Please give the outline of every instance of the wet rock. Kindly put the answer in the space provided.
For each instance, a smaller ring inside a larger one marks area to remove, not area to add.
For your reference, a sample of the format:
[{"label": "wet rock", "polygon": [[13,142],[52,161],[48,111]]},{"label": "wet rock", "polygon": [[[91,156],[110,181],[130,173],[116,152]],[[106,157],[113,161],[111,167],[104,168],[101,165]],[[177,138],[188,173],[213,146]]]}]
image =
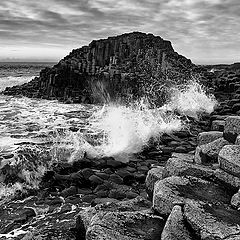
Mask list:
[{"label": "wet rock", "polygon": [[104,173],[100,172],[95,172],[95,175],[99,177],[104,180],[108,180],[109,178],[109,174],[107,174],[103,172]]},{"label": "wet rock", "polygon": [[221,138],[214,140],[214,141],[207,144],[202,145],[197,147],[195,153],[195,162],[199,164],[213,163],[217,162],[218,158],[218,155],[221,149],[226,145],[230,144],[228,141],[223,138]]},{"label": "wet rock", "polygon": [[77,186],[72,186],[68,188],[63,190],[61,193],[61,194],[63,197],[67,197],[73,195],[75,195],[78,191],[76,187]]},{"label": "wet rock", "polygon": [[212,130],[214,131],[218,131],[223,132],[224,131],[225,121],[223,120],[214,120],[212,123]]},{"label": "wet rock", "polygon": [[122,184],[123,182],[123,180],[119,175],[115,174],[111,174],[109,178],[109,181],[112,182],[116,183],[117,184]]},{"label": "wet rock", "polygon": [[133,175],[136,180],[137,181],[141,183],[144,183],[146,178],[146,174],[144,174],[140,172],[135,172]]},{"label": "wet rock", "polygon": [[240,228],[239,223],[240,219],[240,215],[239,211],[224,207],[223,205],[217,205],[201,202],[194,201],[189,199],[184,206],[184,216],[189,224],[195,231],[199,236],[203,240],[215,239],[224,240],[222,239],[235,240],[240,239]]},{"label": "wet rock", "polygon": [[217,131],[208,131],[210,132],[205,132],[199,133],[198,138],[198,143],[199,147],[201,145],[207,144],[215,140],[223,137],[223,132]]},{"label": "wet rock", "polygon": [[223,147],[219,154],[218,159],[220,168],[229,173],[237,177],[240,177],[240,146],[238,145],[227,145]]},{"label": "wet rock", "polygon": [[125,164],[121,163],[123,162],[117,161],[115,159],[111,158],[107,158],[106,163],[106,167],[109,167],[116,168],[120,167]]},{"label": "wet rock", "polygon": [[164,167],[155,167],[157,168],[153,168],[150,170],[148,172],[145,183],[146,187],[146,190],[150,198],[151,200],[153,196],[154,186],[155,182],[159,180],[161,180],[163,179],[165,174],[165,170]]},{"label": "wet rock", "polygon": [[120,177],[124,179],[126,177],[132,176],[131,175],[131,173],[125,169],[118,169],[120,170],[116,171],[116,174],[120,176]]},{"label": "wet rock", "polygon": [[225,125],[224,134],[224,138],[230,142],[234,144],[237,137],[238,134],[240,134],[240,117],[238,116],[228,116],[230,117],[226,118]]},{"label": "wet rock", "polygon": [[179,146],[175,148],[174,151],[178,153],[187,153],[188,151],[188,149],[184,146]]},{"label": "wet rock", "polygon": [[164,228],[161,236],[161,240],[194,240],[191,236],[190,232],[188,230],[185,225],[185,221],[184,220],[182,211],[181,206],[177,205],[176,204],[173,208],[171,213],[168,218]]},{"label": "wet rock", "polygon": [[192,199],[197,201],[201,201],[213,204],[223,203],[225,204],[230,202],[231,195],[224,186],[208,181],[193,177],[184,177],[172,176],[156,182],[154,190],[153,203],[153,209],[157,211],[159,214],[168,215],[170,214],[172,209],[176,204],[181,205],[185,203],[186,199]]},{"label": "wet rock", "polygon": [[90,203],[98,196],[94,194],[86,194],[88,195],[84,195],[82,198],[82,201],[88,203]]},{"label": "wet rock", "polygon": [[91,175],[89,178],[89,182],[90,181],[92,185],[99,185],[103,183],[105,181],[103,179],[95,175]]},{"label": "wet rock", "polygon": [[90,176],[94,175],[94,174],[93,170],[89,168],[86,168],[82,170],[82,173],[85,179],[89,179]]}]

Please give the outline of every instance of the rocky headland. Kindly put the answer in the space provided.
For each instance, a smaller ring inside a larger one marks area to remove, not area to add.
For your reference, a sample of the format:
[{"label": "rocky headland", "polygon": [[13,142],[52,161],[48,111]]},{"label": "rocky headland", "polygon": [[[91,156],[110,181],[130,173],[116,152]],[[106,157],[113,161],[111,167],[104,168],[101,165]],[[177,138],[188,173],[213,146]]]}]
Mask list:
[{"label": "rocky headland", "polygon": [[[156,101],[163,101],[161,97],[164,89],[176,83],[183,83],[192,78],[194,71],[198,69],[190,60],[174,51],[170,41],[163,40],[161,37],[138,32],[134,32],[114,37],[109,37],[108,39],[94,40],[87,46],[74,50],[57,64],[51,68],[45,68],[40,72],[40,76],[25,84],[6,89],[3,94],[10,95],[23,95],[29,97],[34,97],[48,99],[56,99],[67,102],[86,103],[101,103],[111,101],[127,100],[144,96],[147,94],[157,98]],[[154,91],[151,90],[154,86]]]},{"label": "rocky headland", "polygon": [[[144,80],[156,77],[153,69],[162,69],[158,73],[165,79],[177,79],[184,82],[185,75],[191,77],[194,71],[202,76],[202,81],[207,87],[211,87],[219,102],[213,113],[204,115],[198,120],[192,119],[188,129],[168,134],[163,134],[157,147],[152,145],[135,155],[126,163],[120,162],[111,157],[96,159],[85,156],[72,163],[63,162],[55,165],[51,171],[46,172],[37,190],[32,190],[24,194],[20,193],[13,200],[0,205],[0,235],[2,239],[62,239],[97,240],[104,239],[115,240],[156,239],[169,240],[210,240],[214,239],[235,240],[240,239],[240,192],[240,116],[240,71],[236,63],[233,68],[224,66],[213,68],[207,66],[197,67],[188,60],[174,52],[169,42],[141,33],[134,33],[92,42],[89,46],[74,51],[51,69],[46,69],[41,72],[40,77],[25,85],[6,89],[5,94],[21,94],[32,97],[56,98],[63,100],[97,102],[104,99],[98,97],[106,95],[93,94],[99,82],[104,82],[107,92],[112,88],[109,84],[117,79],[123,82],[124,93],[129,89],[129,94],[134,93],[135,83],[132,87],[128,86],[138,73]],[[1,170],[2,182],[13,183],[21,179],[18,169],[7,165]],[[30,153],[25,167],[34,168],[38,157]],[[152,50],[141,51],[143,45],[150,44]],[[144,67],[145,73],[138,71],[139,67]],[[122,80],[125,71],[128,81]],[[152,69],[145,69],[149,63]],[[76,96],[81,96],[81,99],[74,100]],[[75,95],[73,89],[80,91]],[[115,69],[111,75],[112,66]],[[7,159],[12,156],[3,156]],[[85,83],[86,88],[80,84]]]}]

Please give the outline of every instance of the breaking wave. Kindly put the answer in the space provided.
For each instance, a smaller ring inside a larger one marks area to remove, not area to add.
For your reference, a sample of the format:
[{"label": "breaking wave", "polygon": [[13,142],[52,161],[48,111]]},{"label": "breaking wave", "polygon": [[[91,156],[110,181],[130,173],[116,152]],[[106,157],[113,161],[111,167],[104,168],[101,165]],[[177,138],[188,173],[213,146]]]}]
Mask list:
[{"label": "breaking wave", "polygon": [[[96,158],[107,156],[112,156],[116,159],[122,161],[128,161],[130,156],[143,150],[149,143],[153,139],[157,141],[163,133],[168,133],[178,131],[186,126],[186,124],[181,116],[185,115],[197,118],[203,112],[211,113],[217,103],[214,97],[208,94],[200,84],[193,81],[187,85],[182,87],[177,87],[170,90],[171,96],[167,103],[161,107],[152,107],[145,99],[126,105],[109,104],[104,106],[96,106],[73,104],[66,105],[53,101],[39,100],[20,98],[7,98],[7,100],[2,100],[1,105],[8,104],[2,114],[2,120],[0,124],[5,124],[0,132],[5,139],[11,139],[15,144],[11,151],[14,153],[12,157],[6,160],[1,160],[0,169],[2,180],[5,184],[0,185],[0,200],[2,196],[12,196],[16,192],[31,188],[37,189],[42,177],[47,170],[51,169],[52,165],[57,162],[73,162],[85,156]],[[15,177],[15,182],[9,183],[5,181],[6,177],[2,172],[6,172],[8,167],[15,169],[11,171]],[[2,151],[10,151],[7,145]],[[74,131],[69,127],[74,126]],[[9,132],[6,135],[4,131]],[[9,123],[7,127],[5,123]],[[28,144],[24,144],[27,140]]]}]

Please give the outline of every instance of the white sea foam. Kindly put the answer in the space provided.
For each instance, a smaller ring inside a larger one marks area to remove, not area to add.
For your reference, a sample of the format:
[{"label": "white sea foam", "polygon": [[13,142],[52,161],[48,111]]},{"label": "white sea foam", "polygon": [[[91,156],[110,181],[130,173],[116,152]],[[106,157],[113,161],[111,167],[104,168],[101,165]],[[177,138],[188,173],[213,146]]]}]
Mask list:
[{"label": "white sea foam", "polygon": [[12,87],[14,86],[23,84],[28,82],[34,78],[36,76],[7,76],[5,77],[0,77],[0,92],[4,90],[7,87]]},{"label": "white sea foam", "polygon": [[182,86],[178,87],[172,89],[172,94],[170,102],[163,107],[164,108],[172,111],[177,110],[179,113],[187,115],[196,118],[198,117],[198,114],[205,112],[210,114],[214,109],[214,107],[217,103],[217,101],[214,96],[215,95],[210,94],[207,94],[207,93],[202,85],[195,81],[191,81],[186,86]]}]

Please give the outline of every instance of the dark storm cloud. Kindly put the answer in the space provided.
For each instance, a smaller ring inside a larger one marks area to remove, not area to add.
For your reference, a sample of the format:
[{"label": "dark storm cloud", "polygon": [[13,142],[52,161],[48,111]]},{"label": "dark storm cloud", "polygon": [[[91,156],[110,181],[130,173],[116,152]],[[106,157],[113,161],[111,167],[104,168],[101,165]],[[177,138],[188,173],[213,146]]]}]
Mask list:
[{"label": "dark storm cloud", "polygon": [[151,32],[164,38],[171,40],[175,49],[197,61],[206,56],[211,57],[210,53],[215,51],[211,59],[216,58],[216,54],[222,56],[227,54],[227,45],[232,47],[231,54],[240,50],[240,29],[239,24],[240,18],[239,14],[240,10],[240,5],[239,0],[138,0],[39,0],[0,0],[0,46],[14,46],[17,48],[23,46],[41,46],[45,47],[53,45],[58,46],[61,50],[75,48],[88,43],[92,40],[126,32],[135,31]]}]

